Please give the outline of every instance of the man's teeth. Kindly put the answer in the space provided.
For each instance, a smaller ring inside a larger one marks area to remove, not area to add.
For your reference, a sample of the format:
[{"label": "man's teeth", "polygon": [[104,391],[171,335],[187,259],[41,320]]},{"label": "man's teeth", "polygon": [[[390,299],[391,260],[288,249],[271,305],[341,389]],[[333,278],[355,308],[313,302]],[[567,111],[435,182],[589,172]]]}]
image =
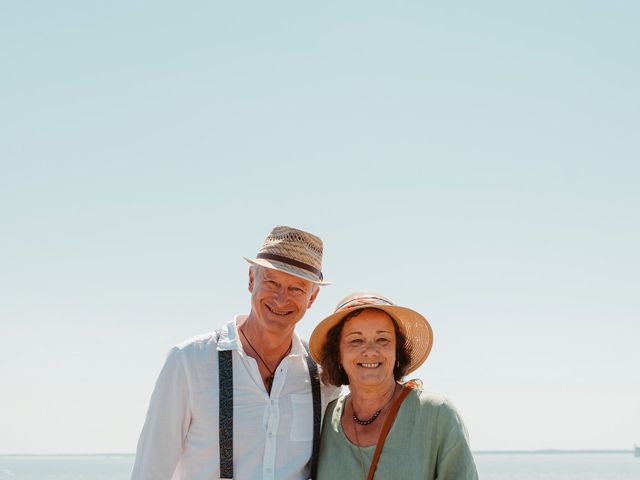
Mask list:
[{"label": "man's teeth", "polygon": [[375,368],[379,366],[380,364],[380,362],[376,363],[363,363],[359,364],[363,367],[368,368]]},{"label": "man's teeth", "polygon": [[269,306],[269,310],[273,313],[279,315],[286,315],[290,313],[290,311],[279,311],[270,307]]}]

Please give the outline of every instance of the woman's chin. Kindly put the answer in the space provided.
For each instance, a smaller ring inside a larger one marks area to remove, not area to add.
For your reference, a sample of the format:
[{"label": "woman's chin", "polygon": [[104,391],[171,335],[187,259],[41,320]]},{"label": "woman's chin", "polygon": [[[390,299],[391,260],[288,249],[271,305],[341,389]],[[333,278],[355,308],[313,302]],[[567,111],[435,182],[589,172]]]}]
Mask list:
[{"label": "woman's chin", "polygon": [[393,377],[391,376],[383,375],[376,372],[372,372],[370,373],[366,373],[351,377],[349,377],[350,385],[357,387],[371,387],[378,386],[387,385],[393,382]]}]

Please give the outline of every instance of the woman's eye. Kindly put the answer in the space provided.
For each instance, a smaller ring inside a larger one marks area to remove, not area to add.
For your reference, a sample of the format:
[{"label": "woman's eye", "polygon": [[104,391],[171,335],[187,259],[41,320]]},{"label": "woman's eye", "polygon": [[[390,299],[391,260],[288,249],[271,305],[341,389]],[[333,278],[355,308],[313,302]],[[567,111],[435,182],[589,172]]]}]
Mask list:
[{"label": "woman's eye", "polygon": [[358,345],[363,343],[363,340],[361,339],[354,339],[353,341],[352,339],[350,343],[353,345]]},{"label": "woman's eye", "polygon": [[378,339],[378,343],[384,345],[388,344],[390,341],[389,339],[385,338],[380,338],[382,339]]}]

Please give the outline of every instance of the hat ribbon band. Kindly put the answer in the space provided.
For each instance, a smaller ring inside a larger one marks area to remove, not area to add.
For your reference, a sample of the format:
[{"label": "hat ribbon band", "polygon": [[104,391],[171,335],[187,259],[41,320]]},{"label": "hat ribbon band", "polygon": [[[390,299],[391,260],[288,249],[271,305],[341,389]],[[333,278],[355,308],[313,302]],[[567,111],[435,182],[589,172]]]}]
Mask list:
[{"label": "hat ribbon band", "polygon": [[335,308],[334,313],[335,313],[341,310],[345,310],[357,307],[366,306],[373,306],[377,305],[388,306],[394,306],[394,304],[388,300],[384,298],[376,296],[362,296],[355,298],[350,298],[346,301],[340,304]]},{"label": "hat ribbon band", "polygon": [[314,274],[321,280],[323,280],[323,276],[321,271],[312,266],[300,261],[286,257],[274,254],[264,253],[258,253],[257,258],[276,261],[300,268],[308,271]]}]

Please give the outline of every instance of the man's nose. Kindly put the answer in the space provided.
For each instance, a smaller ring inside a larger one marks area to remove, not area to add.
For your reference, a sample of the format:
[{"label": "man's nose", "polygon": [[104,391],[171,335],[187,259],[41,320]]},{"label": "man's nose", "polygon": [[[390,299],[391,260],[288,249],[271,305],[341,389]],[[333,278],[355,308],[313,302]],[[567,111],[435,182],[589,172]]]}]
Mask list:
[{"label": "man's nose", "polygon": [[288,293],[286,288],[281,288],[280,287],[276,293],[275,298],[275,299],[278,304],[286,304],[288,301]]}]

